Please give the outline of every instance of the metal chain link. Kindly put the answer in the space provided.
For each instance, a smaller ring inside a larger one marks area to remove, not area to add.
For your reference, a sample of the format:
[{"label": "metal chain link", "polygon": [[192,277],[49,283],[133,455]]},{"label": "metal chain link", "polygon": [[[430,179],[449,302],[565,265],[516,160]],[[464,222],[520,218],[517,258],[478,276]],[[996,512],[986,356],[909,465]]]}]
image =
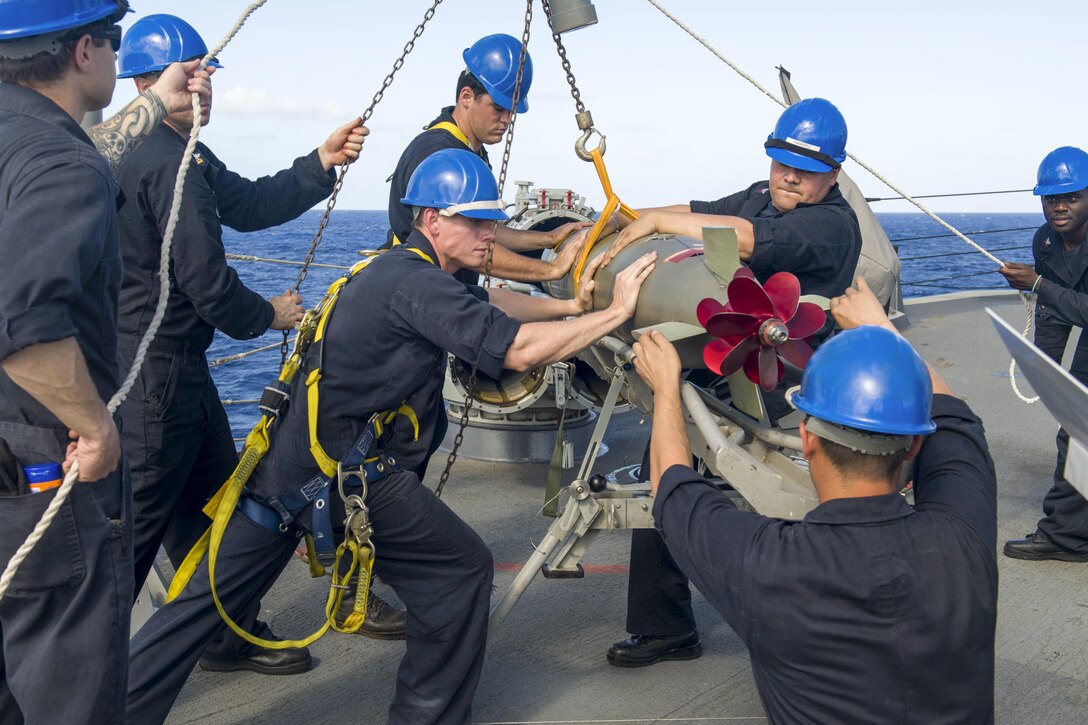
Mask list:
[{"label": "metal chain link", "polygon": [[[521,88],[525,63],[528,56],[527,47],[529,41],[533,9],[533,0],[527,0],[524,26],[518,67],[512,99],[511,118],[507,133],[498,185],[499,197],[502,198],[503,191],[511,150],[517,113],[516,109],[521,96]],[[462,444],[472,406],[476,388],[478,360],[472,366],[467,386],[458,430],[445,466],[435,490],[436,497],[440,497],[457,459],[459,449]],[[494,238],[489,245],[485,263],[485,277],[483,287],[489,287],[492,273]]]},{"label": "metal chain link", "polygon": [[519,60],[511,106],[511,118],[507,132],[500,172],[498,179],[498,190],[500,200],[503,195],[514,134],[516,121],[518,116],[517,109],[518,104],[521,99],[521,90],[525,65],[528,54],[527,48],[530,38],[531,25],[533,14],[533,0],[526,1],[525,21],[522,38]]},{"label": "metal chain link", "polygon": [[585,106],[581,99],[581,95],[561,38],[560,34],[554,32],[554,28],[549,0],[541,0],[544,11],[548,20],[549,26],[552,30],[552,36],[557,48],[563,69],[566,74],[566,78],[571,90],[571,94],[575,102],[577,113],[585,113]]},{"label": "metal chain link", "polygon": [[[425,13],[422,20],[414,30],[411,38],[405,45],[400,56],[395,61],[392,69],[384,79],[381,86],[372,99],[370,104],[361,116],[361,125],[365,125],[384,96],[384,92],[390,87],[396,74],[404,64],[406,58],[414,48],[415,42],[423,33],[427,24],[433,17],[438,7],[444,0],[435,0]],[[343,186],[350,163],[346,161],[339,167],[338,175],[318,228],[312,240],[311,246],[305,257],[297,278],[293,291],[297,293],[307,277],[309,268],[315,256],[317,248],[321,242],[332,212],[336,205],[339,193]],[[285,330],[280,348],[281,354],[281,367],[285,364],[289,350],[289,330]]]}]

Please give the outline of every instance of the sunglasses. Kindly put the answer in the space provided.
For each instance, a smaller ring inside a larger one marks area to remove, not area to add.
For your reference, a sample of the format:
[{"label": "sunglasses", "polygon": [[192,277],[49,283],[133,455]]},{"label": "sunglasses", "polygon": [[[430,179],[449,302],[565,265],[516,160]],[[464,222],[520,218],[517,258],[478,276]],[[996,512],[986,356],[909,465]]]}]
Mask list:
[{"label": "sunglasses", "polygon": [[120,48],[122,35],[122,28],[118,25],[111,25],[111,26],[92,29],[84,32],[74,32],[57,39],[61,42],[68,42],[77,40],[84,35],[88,35],[94,39],[108,40],[113,52],[118,52]]},{"label": "sunglasses", "polygon": [[112,49],[115,53],[119,51],[121,43],[122,33],[122,28],[118,25],[111,26],[88,33],[92,38],[99,39],[108,40]]}]

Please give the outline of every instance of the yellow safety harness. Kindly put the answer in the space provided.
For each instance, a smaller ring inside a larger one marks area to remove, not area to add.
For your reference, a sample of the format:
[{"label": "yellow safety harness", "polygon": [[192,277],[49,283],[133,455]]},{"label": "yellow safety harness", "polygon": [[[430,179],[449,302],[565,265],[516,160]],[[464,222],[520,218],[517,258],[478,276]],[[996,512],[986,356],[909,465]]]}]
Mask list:
[{"label": "yellow safety harness", "polygon": [[[262,416],[248,435],[238,464],[230,476],[203,510],[213,523],[188,554],[172,580],[168,593],[168,601],[173,600],[185,587],[206,555],[210,588],[217,611],[231,630],[249,643],[269,649],[304,647],[316,641],[330,629],[348,633],[357,631],[365,617],[375,552],[371,537],[372,532],[365,503],[367,465],[349,471],[326,453],[317,438],[317,419],[319,407],[320,355],[306,378],[310,451],[323,474],[336,481],[346,509],[344,541],[337,547],[331,573],[332,581],[325,608],[326,620],[318,630],[305,638],[296,640],[265,640],[246,632],[230,618],[218,597],[215,580],[215,567],[223,535],[246,485],[258,464],[270,450],[273,426],[284,412],[291,383],[302,367],[308,352],[314,344],[321,346],[330,316],[345,285],[376,259],[378,252],[352,266],[348,273],[331,284],[319,304],[306,313],[297,332],[292,353],[283,366],[275,384],[267,389],[261,404]],[[410,406],[403,404],[396,410],[375,414],[367,424],[377,438],[398,415],[407,416],[418,439],[418,419]],[[358,577],[352,612],[341,626],[334,620],[349,582],[357,573]],[[311,576],[324,576],[325,568],[318,562],[312,536],[307,535]],[[355,476],[363,486],[361,494],[346,494],[345,480]],[[423,251],[409,246],[410,251],[433,265],[435,261]],[[350,554],[350,566],[340,575],[341,559]],[[383,463],[375,457],[365,461],[382,470]]]}]

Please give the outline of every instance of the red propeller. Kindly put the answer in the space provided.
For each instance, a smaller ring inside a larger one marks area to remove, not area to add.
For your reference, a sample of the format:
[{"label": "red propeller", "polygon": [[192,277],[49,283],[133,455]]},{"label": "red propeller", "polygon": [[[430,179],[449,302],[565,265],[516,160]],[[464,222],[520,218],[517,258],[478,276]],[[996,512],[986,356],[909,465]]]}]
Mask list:
[{"label": "red propeller", "polygon": [[825,313],[820,306],[809,302],[799,303],[800,287],[797,277],[787,272],[776,273],[762,286],[748,267],[740,267],[727,287],[728,302],[724,305],[712,298],[703,299],[697,306],[697,319],[714,339],[705,346],[703,356],[707,368],[721,375],[729,375],[742,368],[749,379],[767,391],[773,390],[784,373],[783,359],[798,367],[804,368],[814,351],[806,340],[825,324]]}]

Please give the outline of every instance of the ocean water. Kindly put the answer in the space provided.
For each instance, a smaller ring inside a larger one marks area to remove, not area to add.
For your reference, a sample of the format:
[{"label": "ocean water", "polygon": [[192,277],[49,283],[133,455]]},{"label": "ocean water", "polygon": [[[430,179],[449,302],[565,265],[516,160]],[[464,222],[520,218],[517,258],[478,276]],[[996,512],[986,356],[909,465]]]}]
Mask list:
[{"label": "ocean water", "polygon": [[[1004,280],[992,262],[923,214],[917,213],[877,214],[902,261],[901,281],[905,296],[925,296],[959,290],[1005,288]],[[1043,221],[1041,214],[975,214],[942,214],[947,221],[1003,261],[1031,262],[1031,234]],[[314,262],[347,266],[359,260],[359,250],[376,248],[384,240],[387,227],[385,211],[334,211]],[[323,213],[311,210],[294,221],[263,232],[240,233],[224,228],[224,242],[227,252],[276,259],[298,261],[304,259]],[[222,398],[228,401],[258,398],[264,386],[277,376],[281,354],[274,349],[214,368],[213,376]],[[234,260],[233,265],[246,285],[268,298],[294,287],[299,268],[294,266]],[[218,333],[208,354],[209,361],[279,341],[283,333],[271,332],[256,340],[236,341]],[[315,304],[330,283],[343,274],[343,270],[312,267],[301,289],[304,304]],[[256,407],[252,404],[227,405],[235,437],[243,437],[256,420]]]}]

